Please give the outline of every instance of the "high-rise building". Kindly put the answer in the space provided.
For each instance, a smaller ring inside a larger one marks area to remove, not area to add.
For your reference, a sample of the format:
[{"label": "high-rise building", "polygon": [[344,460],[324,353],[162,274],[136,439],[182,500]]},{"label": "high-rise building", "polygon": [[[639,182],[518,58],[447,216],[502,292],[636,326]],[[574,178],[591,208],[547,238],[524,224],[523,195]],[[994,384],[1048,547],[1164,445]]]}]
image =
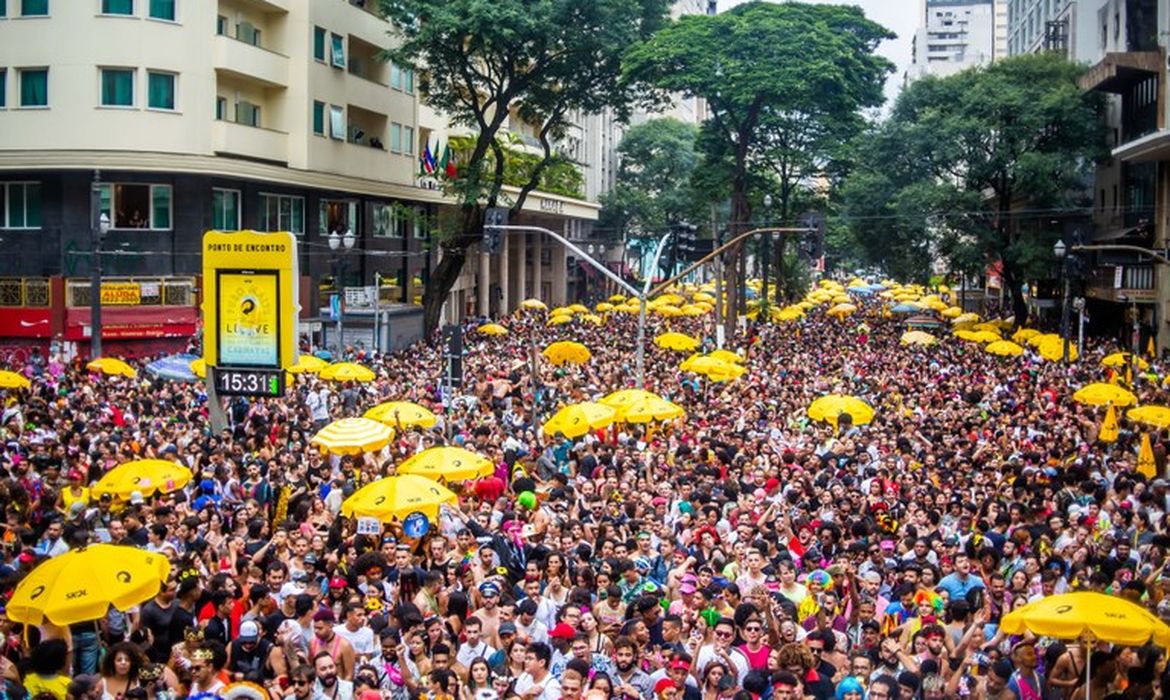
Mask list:
[{"label": "high-rise building", "polygon": [[1094,60],[1100,47],[1097,38],[1098,21],[1097,12],[1103,0],[1008,0],[1008,55],[1015,55],[1045,51],[1058,51],[1066,54],[1071,60],[1087,63]]},{"label": "high-rise building", "polygon": [[994,0],[995,16],[995,37],[994,56],[996,60],[1004,58],[1009,55],[1008,43],[1009,27],[1009,19],[1008,0]]},{"label": "high-rise building", "polygon": [[994,0],[926,0],[922,24],[915,34],[914,39],[912,63],[906,76],[909,81],[928,75],[944,77],[975,66],[984,65],[994,60],[996,48],[996,20]]}]

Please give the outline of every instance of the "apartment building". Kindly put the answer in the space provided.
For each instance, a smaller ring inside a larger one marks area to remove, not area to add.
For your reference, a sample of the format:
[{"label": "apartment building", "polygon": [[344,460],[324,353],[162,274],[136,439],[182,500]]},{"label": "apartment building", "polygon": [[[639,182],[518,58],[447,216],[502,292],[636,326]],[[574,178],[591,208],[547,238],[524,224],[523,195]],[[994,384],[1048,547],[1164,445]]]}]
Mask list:
[{"label": "apartment building", "polygon": [[1097,10],[1102,0],[1007,0],[1008,27],[1007,32],[1007,48],[1009,56],[1044,51],[1059,51],[1066,54],[1071,60],[1088,64],[1095,60],[1098,51],[1097,32]]},{"label": "apartment building", "polygon": [[996,20],[994,0],[926,0],[922,25],[915,33],[911,65],[906,76],[910,81],[929,75],[944,77],[972,67],[989,64],[995,58],[996,44]]},{"label": "apartment building", "polygon": [[[417,300],[438,256],[430,244],[431,227],[448,203],[432,179],[419,176],[419,156],[426,146],[437,147],[441,117],[422,125],[416,75],[380,57],[390,40],[389,24],[372,12],[373,0],[0,0],[0,240],[12,253],[0,258],[0,338],[79,341],[89,336],[88,278],[93,268],[91,190],[110,224],[101,259],[109,283],[136,286],[137,294],[110,295],[103,336],[116,341],[189,337],[197,328],[201,233],[208,229],[290,230],[301,237],[302,317],[312,331],[335,288],[366,287],[379,278],[386,303],[408,305]],[[540,220],[560,228],[596,218],[596,206],[567,197],[537,195],[527,207]],[[334,253],[327,244],[332,233],[353,232],[355,248]],[[553,265],[564,257],[536,255],[534,279],[555,281],[552,266],[540,271],[542,259]],[[453,318],[488,309],[459,304]]]}]

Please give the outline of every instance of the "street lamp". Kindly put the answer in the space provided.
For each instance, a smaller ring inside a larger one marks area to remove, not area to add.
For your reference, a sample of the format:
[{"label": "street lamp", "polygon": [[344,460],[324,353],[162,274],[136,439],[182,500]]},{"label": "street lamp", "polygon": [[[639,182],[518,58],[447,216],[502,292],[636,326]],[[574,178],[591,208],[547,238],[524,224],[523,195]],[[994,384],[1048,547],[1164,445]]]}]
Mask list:
[{"label": "street lamp", "polygon": [[[761,311],[765,315],[769,314],[769,288],[768,283],[770,262],[770,244],[771,232],[765,231],[763,239],[762,255],[763,259],[762,273],[763,271]],[[770,194],[765,194],[763,198],[763,202],[765,210],[764,229],[770,228],[770,216],[773,199]]]},{"label": "street lamp", "polygon": [[337,346],[338,354],[342,355],[344,351],[343,320],[343,279],[346,269],[346,253],[355,246],[355,236],[351,229],[347,229],[344,234],[340,234],[335,230],[329,235],[328,243],[333,255],[331,261],[333,269],[334,287],[337,300],[336,314]]},{"label": "street lamp", "polygon": [[102,333],[101,310],[101,280],[102,276],[101,257],[102,244],[111,227],[110,215],[101,211],[101,194],[102,190],[100,171],[95,171],[91,189],[91,269],[90,292],[91,360],[101,357],[102,350],[101,337]]},{"label": "street lamp", "polygon": [[1067,364],[1069,360],[1070,350],[1069,330],[1070,322],[1070,277],[1069,264],[1071,259],[1067,254],[1067,247],[1063,240],[1057,240],[1053,248],[1053,252],[1061,267],[1061,275],[1063,282],[1061,326],[1062,348],[1062,361]]}]

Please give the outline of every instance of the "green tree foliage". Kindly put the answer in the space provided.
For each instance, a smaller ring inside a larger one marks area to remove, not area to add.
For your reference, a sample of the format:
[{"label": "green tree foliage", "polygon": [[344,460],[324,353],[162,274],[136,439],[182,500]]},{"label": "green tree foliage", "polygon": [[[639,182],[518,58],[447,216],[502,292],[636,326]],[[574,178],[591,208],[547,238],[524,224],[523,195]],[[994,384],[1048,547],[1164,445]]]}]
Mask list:
[{"label": "green tree foliage", "polygon": [[623,137],[617,149],[620,159],[614,187],[601,196],[602,209],[599,225],[603,230],[621,231],[634,238],[662,233],[670,222],[702,220],[702,201],[690,182],[698,161],[695,146],[697,127],[672,118],[657,118],[630,128]]},{"label": "green tree foliage", "polygon": [[[825,158],[824,152],[812,153],[831,140],[819,137],[835,122],[846,122],[863,109],[881,104],[884,80],[894,67],[874,52],[881,41],[894,35],[866,18],[858,7],[779,3],[750,2],[715,16],[687,16],[655,35],[650,42],[634,46],[627,55],[626,76],[661,90],[705,98],[710,117],[703,127],[702,145],[713,167],[725,167],[730,185],[732,235],[750,230],[752,215],[749,193],[753,167],[763,167],[779,154],[801,150],[803,156],[791,159],[793,178],[801,164]],[[729,302],[737,307],[739,247],[730,253]]]},{"label": "green tree foliage", "polygon": [[633,100],[632,86],[620,80],[623,53],[647,38],[665,24],[670,0],[380,0],[381,10],[393,25],[399,48],[388,52],[388,58],[418,71],[422,99],[457,123],[475,130],[475,145],[459,166],[459,176],[447,185],[461,206],[453,232],[439,240],[445,254],[429,278],[424,294],[424,323],[428,333],[438,326],[441,307],[466,262],[467,250],[481,238],[483,207],[503,205],[507,161],[499,132],[513,115],[532,125],[543,151],[543,159],[529,171],[529,179],[508,204],[516,214],[529,194],[541,184],[545,169],[554,161],[554,142],[564,135],[570,113],[597,113],[609,108],[623,114]]},{"label": "green tree foliage", "polygon": [[[580,199],[584,194],[584,178],[578,165],[562,154],[554,153],[547,161],[540,155],[525,151],[509,142],[501,147],[505,158],[504,185],[520,188],[530,182],[537,168],[541,168],[536,187],[538,191]],[[456,162],[466,160],[475,148],[476,137],[453,137],[449,140]],[[490,172],[494,170],[495,149],[484,157],[484,168]]]},{"label": "green tree foliage", "polygon": [[941,79],[924,77],[904,90],[888,120],[862,141],[858,166],[844,185],[846,209],[856,243],[871,261],[884,265],[890,273],[916,280],[929,273],[925,262],[936,251],[955,269],[974,273],[1002,261],[1005,287],[1011,294],[1017,323],[1023,323],[1028,312],[1019,291],[1024,282],[1050,273],[1054,265],[1051,250],[1057,232],[1035,225],[1034,217],[1017,215],[1016,209],[1051,212],[1077,208],[1095,159],[1105,154],[1100,95],[1083,92],[1076,83],[1082,69],[1053,54],[1018,56]]}]

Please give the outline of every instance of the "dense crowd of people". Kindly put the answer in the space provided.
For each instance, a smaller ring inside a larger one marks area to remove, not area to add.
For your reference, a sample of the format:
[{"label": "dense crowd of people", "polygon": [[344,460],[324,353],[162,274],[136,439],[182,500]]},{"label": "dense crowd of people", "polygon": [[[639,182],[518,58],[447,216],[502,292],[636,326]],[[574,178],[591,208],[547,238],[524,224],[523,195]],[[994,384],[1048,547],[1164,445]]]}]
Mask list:
[{"label": "dense crowd of people", "polygon": [[[951,337],[928,349],[901,346],[902,317],[883,318],[873,302],[841,321],[815,310],[792,324],[747,324],[727,345],[744,356],[744,376],[717,384],[677,368],[684,355],[647,344],[645,387],[685,408],[686,418],[661,424],[616,424],[575,440],[539,430],[555,408],[635,386],[636,315],[611,314],[601,326],[583,320],[550,327],[538,310],[504,319],[509,335],[489,338],[466,326],[465,388],[443,408],[439,341],[391,355],[348,352],[378,374],[374,382],[338,384],[301,374],[282,400],[231,400],[228,430],[212,432],[202,385],[94,375],[77,363],[39,356],[23,369],[33,386],[4,396],[0,500],[4,505],[2,592],[47,559],[98,542],[133,545],[170,558],[172,573],[156,597],[140,606],[67,627],[25,627],[5,619],[0,671],[9,700],[167,700],[215,696],[305,700],[505,699],[830,700],[1161,698],[1168,657],[1157,645],[1129,647],[1005,634],[1000,617],[1039,597],[1075,590],[1106,591],[1170,619],[1166,482],[1135,469],[1142,429],[1123,419],[1116,443],[1097,441],[1103,411],[1070,400],[1078,386],[1109,379],[1092,344],[1074,364],[1047,362],[1032,354],[1001,359]],[[496,474],[450,487],[460,495],[421,538],[410,538],[397,521],[364,535],[339,511],[345,498],[423,448],[459,445],[493,460]],[[356,456],[323,455],[308,442],[324,424],[388,400],[414,401],[439,415],[433,429],[401,429],[385,450]],[[89,487],[111,467],[139,457],[173,460],[195,473],[187,488],[149,497],[92,497]],[[859,426],[844,415],[836,426],[808,419],[806,406],[827,392],[855,395],[875,408],[873,422]],[[540,365],[534,382],[531,349],[562,338],[583,342],[594,356],[584,365]],[[711,315],[651,322],[652,329],[692,333],[715,348]],[[1167,403],[1158,363],[1132,380],[1143,403]],[[1152,434],[1158,473],[1164,473],[1166,433]]]}]

